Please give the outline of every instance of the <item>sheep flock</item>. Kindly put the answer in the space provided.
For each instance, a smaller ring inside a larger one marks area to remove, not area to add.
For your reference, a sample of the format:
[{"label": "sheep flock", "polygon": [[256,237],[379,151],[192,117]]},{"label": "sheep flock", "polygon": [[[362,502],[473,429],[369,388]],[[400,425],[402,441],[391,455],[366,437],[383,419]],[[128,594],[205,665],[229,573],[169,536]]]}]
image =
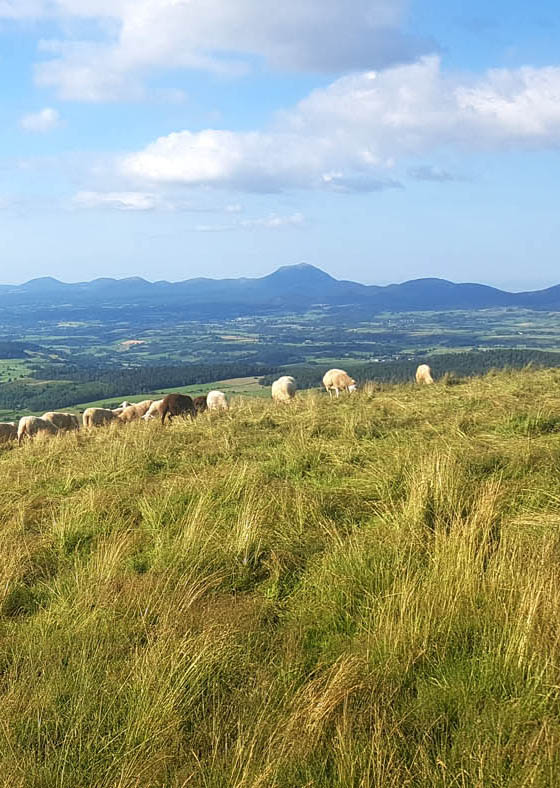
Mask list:
[{"label": "sheep flock", "polygon": [[[223,391],[213,390],[204,395],[192,398],[188,395],[177,393],[171,393],[158,400],[146,400],[133,404],[125,401],[118,407],[113,409],[97,407],[87,408],[82,415],[82,425],[77,414],[49,411],[41,416],[22,416],[18,422],[0,422],[0,444],[16,441],[20,444],[26,438],[54,436],[58,433],[83,429],[88,430],[113,423],[126,424],[134,421],[158,419],[162,425],[178,416],[194,418],[206,411],[227,411],[229,407],[226,396]],[[356,381],[342,369],[330,369],[323,377],[323,387],[330,397],[339,397],[341,393],[351,394],[357,389]],[[281,404],[290,403],[295,397],[298,385],[292,376],[285,375],[272,382],[271,395],[274,402]],[[428,364],[422,364],[417,369],[415,378],[416,384],[430,384],[434,382]]]}]

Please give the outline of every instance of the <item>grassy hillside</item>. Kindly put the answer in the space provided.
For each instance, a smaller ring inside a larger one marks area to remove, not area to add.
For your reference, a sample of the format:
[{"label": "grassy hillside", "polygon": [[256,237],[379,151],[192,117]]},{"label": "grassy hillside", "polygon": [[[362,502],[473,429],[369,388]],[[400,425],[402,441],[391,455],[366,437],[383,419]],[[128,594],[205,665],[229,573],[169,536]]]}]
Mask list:
[{"label": "grassy hillside", "polygon": [[337,786],[555,786],[560,780],[560,370],[494,374],[454,386],[386,386],[332,402],[324,395],[303,395],[288,407],[249,397],[227,414],[206,414],[195,423],[131,424],[0,451],[0,518],[4,556],[0,566],[0,772],[3,785],[72,788],[287,788]]}]

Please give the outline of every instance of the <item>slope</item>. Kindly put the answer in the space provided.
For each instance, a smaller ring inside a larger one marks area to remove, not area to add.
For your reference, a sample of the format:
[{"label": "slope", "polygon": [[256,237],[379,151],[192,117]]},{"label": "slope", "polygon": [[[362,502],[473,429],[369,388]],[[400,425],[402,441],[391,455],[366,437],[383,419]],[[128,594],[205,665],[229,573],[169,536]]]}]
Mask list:
[{"label": "slope", "polygon": [[238,401],[230,413],[172,425],[140,424],[0,451],[0,521],[2,529],[1,602],[0,763],[5,785],[70,787],[217,786],[241,788],[311,786],[552,785],[560,778],[560,710],[557,669],[560,659],[560,552],[558,548],[560,435],[559,372],[549,370],[494,374],[452,387],[385,386],[330,403],[326,396],[304,395],[284,409],[256,399]]}]

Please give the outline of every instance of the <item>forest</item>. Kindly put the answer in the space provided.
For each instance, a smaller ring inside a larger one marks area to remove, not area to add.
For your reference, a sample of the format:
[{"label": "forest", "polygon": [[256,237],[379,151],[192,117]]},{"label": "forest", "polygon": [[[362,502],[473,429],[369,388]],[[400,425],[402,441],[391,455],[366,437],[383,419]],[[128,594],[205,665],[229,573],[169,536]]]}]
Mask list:
[{"label": "forest", "polygon": [[68,407],[81,403],[108,398],[125,396],[167,388],[206,383],[236,377],[258,376],[272,372],[270,366],[238,363],[232,364],[138,367],[107,370],[102,368],[55,367],[44,369],[43,373],[50,382],[28,383],[17,381],[0,385],[0,410],[20,410],[43,411]]}]

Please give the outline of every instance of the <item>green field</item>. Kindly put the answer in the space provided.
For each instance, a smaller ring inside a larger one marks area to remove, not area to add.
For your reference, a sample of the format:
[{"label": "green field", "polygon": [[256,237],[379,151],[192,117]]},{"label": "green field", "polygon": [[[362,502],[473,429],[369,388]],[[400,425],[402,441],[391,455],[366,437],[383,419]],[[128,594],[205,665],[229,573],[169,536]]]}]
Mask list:
[{"label": "green field", "polygon": [[4,548],[0,574],[0,761],[3,784],[20,788],[292,788],[440,786],[554,786],[560,784],[560,540],[560,370],[491,373],[450,386],[376,385],[334,402],[315,393],[301,394],[289,406],[276,406],[267,398],[236,397],[229,413],[204,415],[195,420],[116,426],[0,450],[0,520]]},{"label": "green field", "polygon": [[29,377],[29,365],[27,361],[20,359],[0,359],[0,383]]},{"label": "green field", "polygon": [[123,401],[134,403],[149,399],[158,399],[172,392],[187,394],[194,397],[204,394],[211,390],[216,389],[223,391],[228,398],[240,396],[249,397],[270,397],[270,388],[259,385],[258,378],[252,377],[250,378],[240,378],[217,381],[212,383],[170,388],[139,394],[132,395],[120,398],[106,399],[84,403],[68,408],[68,412],[80,412],[90,407],[117,407]]}]

